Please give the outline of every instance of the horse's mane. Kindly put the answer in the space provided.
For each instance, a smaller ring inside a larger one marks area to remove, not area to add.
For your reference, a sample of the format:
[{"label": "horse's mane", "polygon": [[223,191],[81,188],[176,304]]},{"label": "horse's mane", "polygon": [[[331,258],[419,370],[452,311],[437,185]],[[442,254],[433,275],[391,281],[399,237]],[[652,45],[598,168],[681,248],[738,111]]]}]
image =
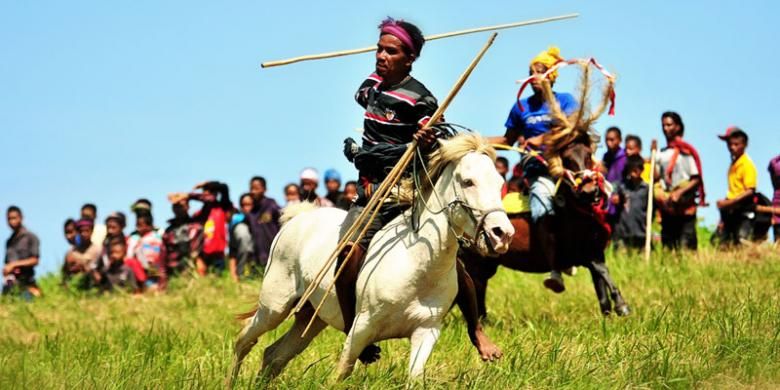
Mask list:
[{"label": "horse's mane", "polygon": [[572,143],[581,143],[588,144],[593,148],[599,141],[599,136],[592,127],[601,115],[606,111],[613,93],[614,80],[608,77],[599,106],[595,111],[589,111],[590,69],[588,62],[579,62],[582,72],[578,94],[578,109],[568,116],[562,111],[558,102],[553,93],[549,80],[545,79],[542,82],[544,97],[550,108],[553,123],[551,129],[544,136],[544,143],[546,147],[544,155],[547,161],[551,175],[556,178],[561,176],[564,171],[561,158],[563,151]]},{"label": "horse's mane", "polygon": [[[428,155],[428,161],[424,172],[422,167],[418,167],[417,171],[419,188],[416,190],[424,194],[432,190],[431,184],[436,182],[446,166],[451,163],[456,162],[469,153],[474,152],[486,155],[495,161],[496,157],[496,151],[485,138],[478,134],[469,132],[462,132],[448,139],[438,139],[439,147]],[[400,181],[400,187],[396,194],[396,199],[401,203],[412,203],[415,186],[414,178],[405,178]],[[427,172],[430,176],[430,182],[425,176]]]},{"label": "horse's mane", "polygon": [[304,201],[302,202],[285,206],[281,211],[281,214],[279,220],[280,225],[283,225],[290,221],[292,218],[302,213],[310,211],[318,208],[319,207],[312,202]]}]

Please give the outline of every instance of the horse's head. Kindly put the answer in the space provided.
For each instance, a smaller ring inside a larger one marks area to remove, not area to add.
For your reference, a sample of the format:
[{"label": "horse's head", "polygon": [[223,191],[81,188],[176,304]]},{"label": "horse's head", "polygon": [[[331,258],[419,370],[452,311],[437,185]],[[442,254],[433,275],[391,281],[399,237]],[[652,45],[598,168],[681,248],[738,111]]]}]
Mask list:
[{"label": "horse's head", "polygon": [[593,129],[593,125],[606,109],[614,96],[614,77],[606,73],[607,79],[600,105],[595,111],[588,111],[588,100],[590,68],[592,61],[577,61],[583,71],[578,100],[579,106],[571,115],[565,115],[553,94],[549,81],[545,79],[542,82],[545,98],[550,106],[553,119],[553,124],[550,131],[545,134],[545,157],[548,162],[550,174],[572,189],[573,193],[579,202],[583,203],[600,201],[604,195],[605,182],[603,176],[598,172],[594,171],[591,157],[595,146],[599,142],[599,137]]},{"label": "horse's head", "polygon": [[599,180],[600,173],[593,170],[594,166],[592,159],[593,150],[590,137],[586,136],[571,143],[565,147],[560,155],[561,163],[563,170],[564,185],[571,187],[576,198],[583,203],[594,202],[602,195],[600,192],[601,186]]},{"label": "horse's head", "polygon": [[451,228],[464,246],[473,246],[480,254],[485,256],[506,253],[515,231],[503,208],[501,197],[501,189],[504,182],[495,169],[495,152],[481,136],[471,133],[462,133],[448,140],[441,140],[441,147],[430,156],[429,172],[436,182],[433,192],[446,207]]}]

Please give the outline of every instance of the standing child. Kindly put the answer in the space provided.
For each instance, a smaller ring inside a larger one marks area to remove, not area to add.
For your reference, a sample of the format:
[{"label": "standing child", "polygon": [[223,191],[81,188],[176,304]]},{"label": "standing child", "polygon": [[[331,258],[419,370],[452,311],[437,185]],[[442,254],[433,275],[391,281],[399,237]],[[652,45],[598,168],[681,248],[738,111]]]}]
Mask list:
[{"label": "standing child", "polygon": [[645,226],[649,185],[642,180],[642,175],[644,168],[644,161],[639,155],[631,155],[627,159],[623,174],[624,178],[619,184],[611,200],[617,212],[617,216],[613,238],[615,248],[640,249],[644,247],[646,235]]}]

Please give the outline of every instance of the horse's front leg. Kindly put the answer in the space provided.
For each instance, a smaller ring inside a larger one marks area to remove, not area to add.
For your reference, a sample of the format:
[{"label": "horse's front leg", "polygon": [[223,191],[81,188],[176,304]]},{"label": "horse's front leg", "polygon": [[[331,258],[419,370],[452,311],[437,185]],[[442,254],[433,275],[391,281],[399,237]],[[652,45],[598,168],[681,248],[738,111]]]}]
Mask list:
[{"label": "horse's front leg", "polygon": [[432,326],[416,328],[411,337],[411,352],[409,366],[409,379],[420,379],[424,373],[424,366],[431,354],[434,346],[439,337],[441,328],[441,323]]},{"label": "horse's front leg", "polygon": [[371,344],[374,340],[372,331],[364,316],[357,315],[345,342],[339,361],[337,369],[338,380],[343,380],[350,376],[354,368],[354,366],[364,348]]},{"label": "horse's front leg", "polygon": [[[493,361],[501,358],[503,354],[500,348],[490,340],[484,331],[480,322],[478,300],[475,282],[471,277],[464,267],[462,261],[457,261],[456,265],[458,280],[458,291],[455,302],[460,309],[467,324],[468,334],[472,343],[477,349],[483,361]],[[481,295],[484,300],[484,287]]]}]

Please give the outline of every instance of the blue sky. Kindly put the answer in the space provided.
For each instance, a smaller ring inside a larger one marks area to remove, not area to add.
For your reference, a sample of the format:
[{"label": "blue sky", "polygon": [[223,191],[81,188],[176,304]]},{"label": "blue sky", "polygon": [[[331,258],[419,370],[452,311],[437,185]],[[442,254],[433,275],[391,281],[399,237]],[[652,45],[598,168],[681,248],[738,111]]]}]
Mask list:
[{"label": "blue sky", "polygon": [[[751,135],[749,151],[759,170],[759,190],[769,195],[768,160],[780,151],[775,118],[775,93],[780,85],[774,66],[778,61],[775,39],[780,32],[772,17],[778,13],[777,1],[738,2],[672,1],[632,2],[500,2],[446,1],[340,2],[46,1],[2,2],[0,7],[0,97],[0,208],[14,203],[24,209],[26,225],[41,237],[42,264],[38,272],[56,270],[66,249],[60,226],[67,217],[77,217],[81,203],[96,202],[101,219],[113,210],[127,211],[133,200],[144,196],[154,201],[156,221],[162,226],[171,213],[164,196],[169,192],[187,190],[201,180],[216,179],[230,183],[233,200],[246,189],[250,177],[259,173],[268,179],[270,196],[280,199],[283,185],[296,179],[302,167],[338,168],[346,179],[356,174],[340,153],[342,138],[358,135],[363,112],[351,99],[355,89],[373,69],[373,55],[367,54],[261,70],[259,62],[299,55],[374,45],[379,21],[389,15],[416,23],[428,34],[575,12],[582,14],[578,19],[500,32],[495,43],[447,112],[447,118],[490,135],[500,134],[517,90],[514,81],[526,75],[528,59],[551,44],[559,45],[565,57],[594,56],[618,76],[616,117],[602,117],[597,130],[615,125],[646,140],[662,139],[659,116],[665,110],[679,111],[686,124],[686,138],[702,152],[707,193],[713,206],[700,212],[711,225],[717,218],[714,202],[725,195],[728,152],[715,135],[734,123]],[[481,34],[430,42],[412,72],[441,99],[489,35]],[[555,90],[570,91],[576,82],[576,73],[564,70]],[[4,240],[11,232],[2,223],[0,235]]]}]

